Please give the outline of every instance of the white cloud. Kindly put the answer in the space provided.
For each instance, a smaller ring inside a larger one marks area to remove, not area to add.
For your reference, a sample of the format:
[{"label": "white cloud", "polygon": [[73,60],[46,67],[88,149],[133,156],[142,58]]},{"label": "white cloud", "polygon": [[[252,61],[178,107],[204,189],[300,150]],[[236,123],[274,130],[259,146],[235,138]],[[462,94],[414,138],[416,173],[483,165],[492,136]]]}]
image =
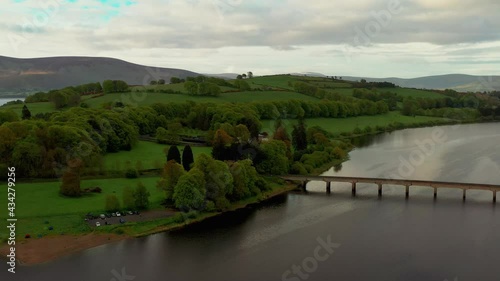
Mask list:
[{"label": "white cloud", "polygon": [[[279,72],[313,71],[328,74],[370,76],[420,76],[428,74],[466,72],[473,74],[497,74],[500,34],[497,29],[500,19],[496,14],[500,7],[499,2],[490,0],[395,0],[319,1],[280,0],[274,1],[210,0],[144,0],[128,6],[122,4],[118,7],[95,0],[77,0],[74,4],[64,0],[35,0],[19,3],[9,2],[3,6],[0,21],[0,31],[6,38],[17,37],[17,45],[8,40],[0,40],[0,49],[3,55],[18,57],[54,56],[63,55],[111,56],[139,63],[159,66],[183,68],[201,72],[223,72],[229,69],[239,72],[249,71]],[[44,4],[61,2],[46,18],[40,17]],[[389,11],[390,2],[402,7],[401,12],[391,14],[387,22],[380,22]],[[356,28],[369,35],[366,40],[359,40]],[[36,15],[44,22],[38,27]],[[377,31],[371,36],[366,30]],[[483,73],[487,70],[496,73]]]}]

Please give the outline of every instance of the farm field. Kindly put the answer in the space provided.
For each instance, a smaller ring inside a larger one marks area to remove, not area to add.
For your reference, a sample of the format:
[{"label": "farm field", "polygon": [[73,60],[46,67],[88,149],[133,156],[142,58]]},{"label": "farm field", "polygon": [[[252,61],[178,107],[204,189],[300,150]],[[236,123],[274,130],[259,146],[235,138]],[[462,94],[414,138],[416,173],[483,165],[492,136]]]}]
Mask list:
[{"label": "farm field", "polygon": [[[379,92],[388,92],[395,93],[405,98],[405,97],[422,98],[444,98],[445,96],[437,93],[425,90],[412,89],[406,88],[380,88],[376,90]],[[355,88],[339,88],[337,89],[327,89],[331,92],[336,92],[343,95],[348,96],[352,96],[354,89]]]},{"label": "farm field", "polygon": [[[49,102],[42,102],[38,103],[31,103],[27,104],[28,107],[32,115],[35,115],[39,113],[44,113],[56,111],[54,108],[53,104]],[[0,111],[7,110],[12,110],[18,114],[21,117],[22,113],[23,104],[16,104],[14,105],[8,105],[2,106],[0,107]]]},{"label": "farm field", "polygon": [[252,87],[267,86],[280,88],[284,89],[293,90],[293,85],[289,85],[288,83],[291,82],[293,83],[297,81],[297,79],[296,81],[297,76],[287,75],[272,75],[268,76],[263,76],[246,79],[247,83],[248,81]]},{"label": "farm field", "polygon": [[149,105],[157,103],[194,101],[195,102],[211,102],[216,103],[233,102],[237,103],[241,102],[262,101],[270,101],[283,100],[298,99],[315,101],[319,101],[318,99],[300,94],[295,92],[277,91],[259,91],[249,92],[222,93],[220,97],[194,96],[179,94],[151,93],[144,92],[136,93],[123,93],[109,94],[96,98],[87,100],[86,103],[91,107],[98,107],[105,103],[121,101],[126,104],[137,105]]},{"label": "farm field", "polygon": [[[448,120],[443,118],[416,116],[417,117],[404,116],[396,112],[390,112],[383,115],[367,116],[363,116],[348,118],[312,118],[306,119],[306,124],[308,127],[317,126],[321,127],[329,132],[334,133],[352,132],[358,126],[361,130],[367,126],[374,128],[376,126],[386,126],[392,123],[399,122],[408,125],[434,121],[443,121]],[[271,120],[265,120],[263,123],[263,128],[269,132],[273,130],[275,121]],[[287,127],[289,134],[293,130],[293,126],[298,121],[294,120],[282,120]]]}]

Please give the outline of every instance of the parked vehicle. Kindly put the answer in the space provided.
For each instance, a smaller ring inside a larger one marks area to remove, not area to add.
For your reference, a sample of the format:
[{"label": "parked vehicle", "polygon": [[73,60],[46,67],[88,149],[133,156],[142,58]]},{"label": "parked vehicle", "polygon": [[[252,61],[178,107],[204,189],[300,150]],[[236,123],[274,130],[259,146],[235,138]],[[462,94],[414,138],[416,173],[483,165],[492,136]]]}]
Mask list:
[{"label": "parked vehicle", "polygon": [[101,223],[100,225],[100,222],[96,222],[96,227],[100,227]]}]

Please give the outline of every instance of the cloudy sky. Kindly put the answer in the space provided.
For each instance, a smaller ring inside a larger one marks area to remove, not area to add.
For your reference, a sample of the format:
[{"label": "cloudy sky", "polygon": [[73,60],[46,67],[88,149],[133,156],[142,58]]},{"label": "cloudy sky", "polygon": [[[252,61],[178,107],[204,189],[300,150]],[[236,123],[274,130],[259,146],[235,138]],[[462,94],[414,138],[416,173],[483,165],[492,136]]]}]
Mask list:
[{"label": "cloudy sky", "polygon": [[414,77],[439,74],[460,73],[481,75],[500,74],[500,0],[350,0],[162,0],[2,0],[0,11],[0,32],[5,35],[0,42],[0,55],[23,58],[55,56],[106,56],[152,66],[181,68],[203,73],[240,73],[252,70],[256,75],[299,72],[319,72],[327,75],[377,77]]}]

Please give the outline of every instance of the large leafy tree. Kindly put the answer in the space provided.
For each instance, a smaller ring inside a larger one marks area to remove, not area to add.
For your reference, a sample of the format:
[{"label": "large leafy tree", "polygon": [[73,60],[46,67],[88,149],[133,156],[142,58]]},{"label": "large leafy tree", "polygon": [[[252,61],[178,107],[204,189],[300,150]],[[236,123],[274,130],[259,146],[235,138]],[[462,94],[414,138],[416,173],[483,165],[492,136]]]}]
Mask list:
[{"label": "large leafy tree", "polygon": [[81,196],[81,189],[80,185],[81,181],[80,177],[80,173],[82,165],[82,161],[79,159],[74,159],[69,161],[68,162],[68,168],[61,177],[62,183],[60,187],[60,193],[65,196],[72,197],[77,197]]},{"label": "large leafy tree", "polygon": [[203,172],[196,168],[192,168],[189,172],[185,174],[180,177],[178,182],[174,189],[173,199],[177,208],[183,211],[196,210],[201,210],[204,208],[205,196],[205,183],[204,176]]},{"label": "large leafy tree", "polygon": [[215,133],[212,144],[213,148],[212,149],[212,155],[215,159],[222,160],[226,160],[231,158],[229,148],[234,139],[223,129],[218,129]]},{"label": "large leafy tree", "polygon": [[205,154],[201,154],[197,159],[194,166],[198,169],[203,172],[205,181],[206,197],[207,200],[212,201],[217,209],[223,209],[228,207],[229,202],[227,199],[226,195],[232,193],[233,185],[233,178],[229,170],[229,167],[224,162],[216,160]]},{"label": "large leafy tree", "polygon": [[182,165],[178,164],[175,160],[169,160],[165,165],[163,170],[162,177],[157,183],[157,187],[165,191],[166,197],[168,201],[172,200],[173,198],[174,189],[177,184],[180,177],[186,173]]},{"label": "large leafy tree", "polygon": [[264,158],[261,162],[257,164],[257,168],[260,173],[263,173],[275,175],[280,175],[288,173],[288,165],[287,148],[286,144],[282,141],[276,140],[272,140],[267,142],[262,143],[260,147]]}]

